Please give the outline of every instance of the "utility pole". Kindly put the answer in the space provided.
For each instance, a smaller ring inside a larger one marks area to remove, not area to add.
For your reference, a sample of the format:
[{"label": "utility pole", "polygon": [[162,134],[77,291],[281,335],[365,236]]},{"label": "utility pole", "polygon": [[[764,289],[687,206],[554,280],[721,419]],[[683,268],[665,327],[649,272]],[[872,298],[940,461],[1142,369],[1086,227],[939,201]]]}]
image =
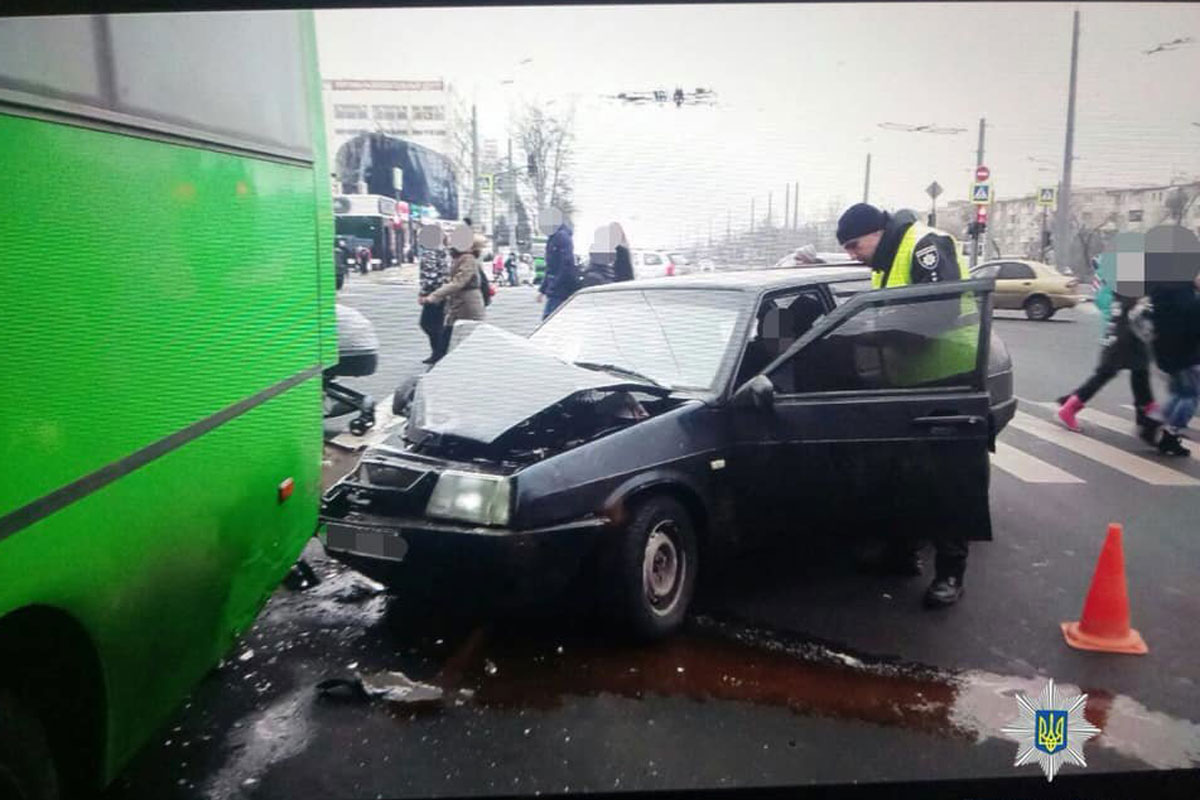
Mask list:
[{"label": "utility pole", "polygon": [[768,192],[768,199],[767,224],[769,228],[773,223],[772,202],[773,204],[773,192]]},{"label": "utility pole", "polygon": [[473,102],[471,119],[472,137],[472,221],[478,222],[479,207],[480,203],[479,190],[479,146],[476,106]]},{"label": "utility pole", "polygon": [[1067,117],[1063,163],[1056,215],[1054,237],[1055,266],[1066,267],[1069,256],[1068,247],[1072,176],[1074,127],[1075,119],[1078,50],[1079,36],[1079,11],[1076,9],[1073,15],[1073,27]]},{"label": "utility pole", "polygon": [[[979,135],[977,151],[977,159],[976,164],[977,168],[983,165],[986,122],[986,118],[981,118],[979,124]],[[977,265],[980,236],[977,224],[972,239],[972,244],[969,262],[970,269]]]},{"label": "utility pole", "polygon": [[798,230],[798,180],[793,185],[793,215],[792,224],[793,230]]},{"label": "utility pole", "polygon": [[751,199],[750,220],[750,233],[753,234],[755,226],[755,199],[753,198]]},{"label": "utility pole", "polygon": [[871,155],[869,152],[866,157],[865,178],[864,182],[863,201],[865,203],[869,202],[870,170],[871,172]]},{"label": "utility pole", "polygon": [[712,233],[713,229],[711,216],[708,222],[708,247],[711,248],[712,246]]},{"label": "utility pole", "polygon": [[727,210],[726,242],[731,242],[731,211]]},{"label": "utility pole", "polygon": [[791,185],[787,184],[785,187],[785,207],[781,227],[785,229],[788,228],[788,224],[790,220],[790,204],[791,196],[790,198]]},{"label": "utility pole", "polygon": [[515,237],[515,215],[516,177],[513,165],[512,147],[511,136],[507,141],[507,165],[508,169],[507,180],[509,189],[508,197],[507,220],[509,224],[509,246],[513,251],[517,251],[517,245]]}]

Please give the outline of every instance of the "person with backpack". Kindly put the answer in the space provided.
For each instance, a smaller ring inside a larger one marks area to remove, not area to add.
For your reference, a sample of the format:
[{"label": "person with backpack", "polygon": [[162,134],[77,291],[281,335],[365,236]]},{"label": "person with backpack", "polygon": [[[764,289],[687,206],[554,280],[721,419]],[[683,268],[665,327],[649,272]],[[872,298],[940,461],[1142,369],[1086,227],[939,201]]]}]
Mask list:
[{"label": "person with backpack", "polygon": [[1102,327],[1100,358],[1092,374],[1071,393],[1058,398],[1059,408],[1056,416],[1064,426],[1077,433],[1082,430],[1076,416],[1095,395],[1122,370],[1128,370],[1135,411],[1135,424],[1143,432],[1154,427],[1158,406],[1154,399],[1149,373],[1150,357],[1147,346],[1135,333],[1130,324],[1130,315],[1140,299],[1116,293],[1116,252],[1109,252],[1092,260],[1092,266],[1099,285],[1094,303],[1101,315]]},{"label": "person with backpack", "polygon": [[486,279],[476,255],[482,248],[481,237],[475,236],[467,225],[461,223],[450,235],[450,252],[452,259],[449,278],[443,285],[431,293],[420,298],[420,304],[445,302],[445,312],[442,348],[436,360],[440,360],[447,352],[454,324],[459,320],[483,320],[485,315],[484,286]]},{"label": "person with backpack", "polygon": [[1189,437],[1186,432],[1200,402],[1200,240],[1188,230],[1177,226],[1162,226],[1146,232],[1146,267],[1149,302],[1143,310],[1149,319],[1144,336],[1151,338],[1156,364],[1168,377],[1169,395],[1162,408],[1163,424],[1151,440],[1164,455],[1187,456],[1191,453],[1181,442]]}]

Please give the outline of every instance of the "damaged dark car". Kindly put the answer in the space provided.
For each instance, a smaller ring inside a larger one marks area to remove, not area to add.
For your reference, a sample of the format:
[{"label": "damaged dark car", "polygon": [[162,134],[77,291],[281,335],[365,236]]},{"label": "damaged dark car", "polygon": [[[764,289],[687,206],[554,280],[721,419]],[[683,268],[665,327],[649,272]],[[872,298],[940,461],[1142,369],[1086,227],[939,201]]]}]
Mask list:
[{"label": "damaged dark car", "polygon": [[385,442],[367,449],[355,469],[325,493],[320,536],[330,555],[397,590],[480,591],[500,602],[546,599],[586,574],[628,631],[649,639],[669,634],[683,622],[700,573],[738,550],[830,530],[829,520],[853,518],[857,529],[889,533],[898,519],[922,526],[956,525],[972,539],[990,539],[988,450],[1014,411],[1011,360],[991,329],[991,280],[872,291],[863,267],[821,267],[802,270],[738,272],[616,284],[578,292],[527,339],[487,324],[459,325],[449,354],[397,399],[408,417]]}]

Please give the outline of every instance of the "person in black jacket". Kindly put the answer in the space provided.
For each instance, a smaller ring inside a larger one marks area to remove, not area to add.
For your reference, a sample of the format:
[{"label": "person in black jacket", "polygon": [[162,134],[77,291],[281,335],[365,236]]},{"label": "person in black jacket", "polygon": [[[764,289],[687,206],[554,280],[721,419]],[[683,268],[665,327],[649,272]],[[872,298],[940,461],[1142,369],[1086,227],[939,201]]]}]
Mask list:
[{"label": "person in black jacket", "polygon": [[631,257],[627,241],[622,227],[618,223],[614,222],[597,229],[589,252],[589,262],[582,275],[579,288],[584,288],[616,282],[632,280],[633,276]]},{"label": "person in black jacket", "polygon": [[[419,283],[418,302],[439,289],[447,281],[449,273],[449,262],[445,248],[445,235],[439,225],[426,223],[418,233]],[[431,364],[435,362],[444,354],[444,302],[422,303],[420,326],[430,340],[431,354],[422,363]]]},{"label": "person in black jacket", "polygon": [[1200,267],[1200,239],[1182,227],[1165,226],[1146,232],[1146,257],[1147,287],[1152,309],[1154,355],[1158,367],[1168,375],[1169,395],[1162,408],[1163,425],[1154,442],[1165,455],[1187,456],[1191,452],[1182,445],[1188,424],[1195,415],[1200,397]]}]

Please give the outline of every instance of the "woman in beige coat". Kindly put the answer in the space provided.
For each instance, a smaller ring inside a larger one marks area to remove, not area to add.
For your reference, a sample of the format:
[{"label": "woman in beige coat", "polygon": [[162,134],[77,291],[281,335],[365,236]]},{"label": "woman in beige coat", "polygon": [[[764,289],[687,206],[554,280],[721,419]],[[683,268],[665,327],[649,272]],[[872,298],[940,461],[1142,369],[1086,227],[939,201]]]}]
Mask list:
[{"label": "woman in beige coat", "polygon": [[421,304],[445,302],[444,332],[445,342],[441,352],[446,353],[454,324],[457,320],[480,320],[484,319],[485,309],[481,288],[479,263],[473,251],[479,246],[474,237],[464,242],[461,236],[456,237],[452,233],[450,247],[452,262],[449,278],[442,286],[420,300]]}]

